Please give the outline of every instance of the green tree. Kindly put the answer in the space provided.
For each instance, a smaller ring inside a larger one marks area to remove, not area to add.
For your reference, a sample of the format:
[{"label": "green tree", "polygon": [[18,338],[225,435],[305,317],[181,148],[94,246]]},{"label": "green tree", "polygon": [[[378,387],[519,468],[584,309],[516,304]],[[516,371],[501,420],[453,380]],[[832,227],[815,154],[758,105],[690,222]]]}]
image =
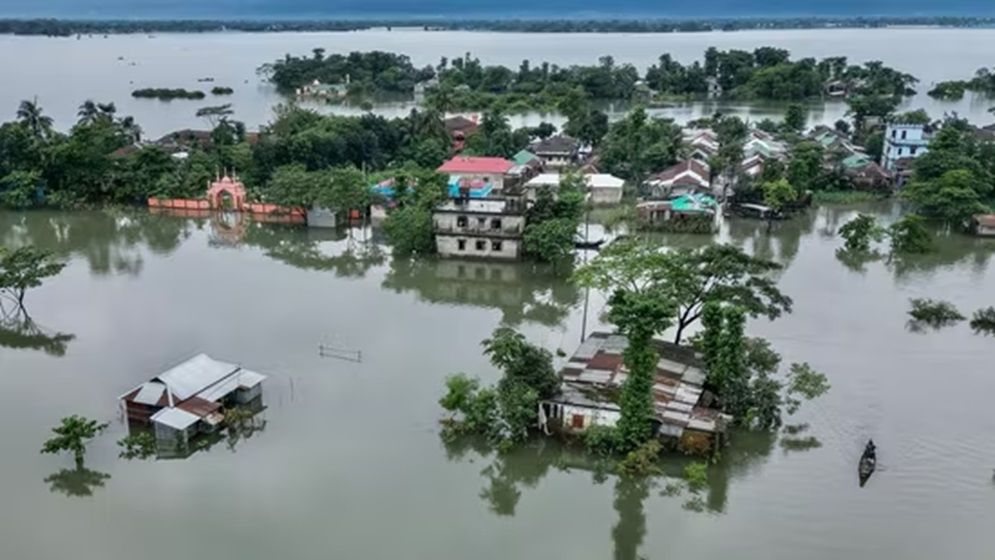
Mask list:
[{"label": "green tree", "polygon": [[804,106],[798,103],[792,103],[787,106],[784,118],[784,124],[788,130],[795,132],[802,132],[807,121],[807,116]]},{"label": "green tree", "polygon": [[786,409],[789,415],[796,413],[804,401],[814,400],[828,392],[831,387],[825,375],[816,371],[807,363],[792,363],[787,378],[785,399]]},{"label": "green tree", "polygon": [[18,170],[10,173],[5,176],[0,176],[0,205],[12,208],[26,208],[34,205],[41,180],[40,172],[34,171],[24,171]]},{"label": "green tree", "polygon": [[529,225],[526,229],[523,236],[523,243],[525,251],[543,261],[557,263],[572,255],[577,226],[575,221],[562,218],[553,218]]},{"label": "green tree", "polygon": [[407,205],[392,210],[383,224],[385,233],[394,253],[402,256],[417,255],[421,256],[434,254],[436,250],[435,237],[433,229],[433,222],[431,210],[415,205]]},{"label": "green tree", "polygon": [[791,152],[791,158],[787,168],[786,177],[790,184],[799,189],[806,190],[813,189],[819,182],[819,178],[823,172],[824,150],[819,143],[806,140],[795,145]]},{"label": "green tree", "polygon": [[62,419],[60,425],[51,430],[57,435],[44,442],[41,453],[49,453],[72,452],[77,469],[83,469],[86,448],[86,444],[98,435],[108,427],[108,423],[102,423],[76,415],[73,415]]},{"label": "green tree", "polygon": [[869,251],[871,242],[880,241],[884,236],[885,230],[877,224],[875,217],[871,215],[861,213],[845,224],[841,226],[838,233],[845,241],[845,249],[852,253]]},{"label": "green tree", "polygon": [[953,169],[944,173],[936,180],[913,181],[903,192],[904,196],[911,201],[922,215],[937,219],[954,226],[963,226],[972,215],[986,212],[987,208],[981,201],[981,193],[990,190],[972,171],[966,169]]},{"label": "green tree", "polygon": [[748,255],[739,247],[721,244],[694,249],[681,249],[668,252],[658,245],[646,244],[633,240],[613,243],[600,252],[598,256],[574,274],[579,284],[611,293],[617,289],[638,292],[665,291],[677,305],[674,323],[676,327],[675,342],[680,342],[685,330],[701,318],[705,305],[710,302],[727,303],[741,308],[751,317],[765,316],[774,319],[791,310],[792,300],[780,292],[770,275],[781,268],[777,263]]},{"label": "green tree", "polygon": [[491,337],[483,341],[484,352],[490,359],[493,365],[503,370],[504,376],[499,385],[506,385],[520,383],[533,390],[542,398],[546,398],[555,393],[559,385],[559,379],[552,366],[552,356],[549,351],[529,343],[523,335],[508,327],[499,327],[493,331]]},{"label": "green tree", "polygon": [[924,218],[914,214],[908,214],[891,225],[887,231],[890,238],[891,250],[891,255],[914,254],[919,254],[931,251],[933,246],[932,236],[926,227]]},{"label": "green tree", "polygon": [[0,247],[0,294],[6,294],[17,302],[20,310],[25,311],[24,302],[25,294],[28,289],[40,286],[45,278],[58,275],[66,264],[54,261],[52,252],[35,248],[30,246],[25,246],[13,250]]},{"label": "green tree", "polygon": [[653,422],[656,418],[652,388],[659,356],[652,346],[652,338],[655,333],[664,331],[672,325],[675,314],[676,305],[666,292],[659,290],[636,292],[618,289],[609,297],[607,319],[616,326],[620,333],[627,337],[628,344],[623,353],[623,360],[629,372],[627,379],[623,382],[619,402],[621,416],[616,426],[620,451],[627,452],[637,449],[653,436]]}]

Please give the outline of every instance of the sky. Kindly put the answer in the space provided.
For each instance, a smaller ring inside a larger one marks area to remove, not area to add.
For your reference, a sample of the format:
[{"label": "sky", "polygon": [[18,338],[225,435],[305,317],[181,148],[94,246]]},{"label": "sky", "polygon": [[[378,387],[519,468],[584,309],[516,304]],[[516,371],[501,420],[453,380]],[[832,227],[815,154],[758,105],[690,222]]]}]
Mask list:
[{"label": "sky", "polygon": [[284,18],[395,17],[399,16],[536,18],[595,17],[609,18],[630,17],[755,17],[813,15],[836,16],[905,15],[995,15],[995,0],[613,0],[609,2],[590,0],[504,0],[500,2],[472,0],[0,0],[0,17],[133,18]]}]

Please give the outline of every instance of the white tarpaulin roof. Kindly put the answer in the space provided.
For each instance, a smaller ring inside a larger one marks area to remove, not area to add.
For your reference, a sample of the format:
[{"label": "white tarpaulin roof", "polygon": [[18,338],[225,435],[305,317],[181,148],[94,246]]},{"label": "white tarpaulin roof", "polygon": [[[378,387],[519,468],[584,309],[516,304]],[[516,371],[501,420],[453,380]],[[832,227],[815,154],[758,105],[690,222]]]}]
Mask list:
[{"label": "white tarpaulin roof", "polygon": [[151,420],[156,423],[178,430],[184,430],[197,422],[200,418],[193,414],[178,408],[167,408],[162,409],[152,416]]},{"label": "white tarpaulin roof", "polygon": [[157,379],[165,383],[177,400],[185,400],[193,396],[230,375],[239,369],[238,365],[215,360],[202,353],[158,375]]}]

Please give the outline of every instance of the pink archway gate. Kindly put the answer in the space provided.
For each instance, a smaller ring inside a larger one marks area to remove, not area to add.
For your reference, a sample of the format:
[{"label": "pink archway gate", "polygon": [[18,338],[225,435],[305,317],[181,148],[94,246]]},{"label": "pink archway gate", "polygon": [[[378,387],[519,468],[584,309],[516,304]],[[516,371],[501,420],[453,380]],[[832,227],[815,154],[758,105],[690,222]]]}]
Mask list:
[{"label": "pink archway gate", "polygon": [[[209,184],[209,186],[206,196],[211,209],[218,210],[227,210],[242,211],[246,200],[247,194],[243,183],[227,175]],[[227,208],[224,203],[226,194],[231,200],[231,207]]]}]

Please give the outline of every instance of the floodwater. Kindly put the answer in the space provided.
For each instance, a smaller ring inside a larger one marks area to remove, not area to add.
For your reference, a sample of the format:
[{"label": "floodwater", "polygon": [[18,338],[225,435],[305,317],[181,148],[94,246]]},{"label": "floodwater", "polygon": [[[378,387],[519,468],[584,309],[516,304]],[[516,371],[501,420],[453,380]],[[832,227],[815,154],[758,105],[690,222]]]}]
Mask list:
[{"label": "floodwater", "polygon": [[[451,59],[470,53],[488,64],[502,64],[516,69],[523,59],[561,64],[594,64],[601,55],[613,55],[618,63],[631,63],[643,70],[665,52],[686,64],[701,58],[707,47],[752,49],[766,44],[789,49],[795,57],[847,56],[853,63],[877,60],[921,78],[918,95],[905,101],[904,110],[924,108],[935,118],[954,112],[977,123],[988,124],[992,118],[987,112],[995,100],[969,94],[957,102],[939,102],[925,95],[935,81],[971,78],[977,69],[991,65],[990,53],[995,52],[995,29],[894,28],[839,30],[790,30],[657,34],[537,34],[474,32],[431,32],[409,29],[330,33],[231,33],[124,35],[60,38],[0,36],[0,73],[5,79],[0,91],[0,115],[12,118],[20,100],[35,97],[60,128],[67,128],[75,122],[77,107],[85,99],[116,103],[120,113],[134,115],[150,137],[157,137],[174,130],[207,126],[195,113],[199,107],[231,102],[238,118],[254,129],[272,120],[272,106],[285,100],[255,73],[259,66],[288,54],[307,55],[316,47],[326,48],[327,53],[378,50],[406,53],[416,65],[437,64],[443,55]],[[682,122],[718,111],[737,114],[755,120],[782,117],[785,106],[779,103],[687,102],[652,111]],[[233,87],[234,95],[196,101],[184,100],[162,101],[131,98],[130,91],[148,86],[210,90],[214,85]],[[844,116],[847,108],[843,102],[811,105],[808,124],[831,123]],[[405,115],[414,105],[408,101],[379,105],[375,111],[388,116]],[[562,123],[557,115],[526,114],[511,119],[515,126],[546,121]],[[348,114],[361,114],[360,107],[336,107],[326,109]],[[215,78],[212,84],[197,81],[204,78]],[[616,107],[614,117],[625,107]]]},{"label": "floodwater", "polygon": [[[995,546],[995,446],[992,441],[995,338],[974,335],[964,323],[928,334],[907,331],[905,317],[910,297],[947,298],[966,313],[995,303],[995,242],[959,236],[944,237],[940,253],[900,263],[870,262],[857,271],[836,260],[834,230],[858,208],[823,208],[768,232],[757,222],[726,223],[718,237],[784,263],[779,286],[796,301],[793,313],[775,322],[751,321],[749,334],[767,337],[789,362],[807,361],[830,377],[832,391],[788,421],[811,426],[796,438],[814,438],[806,451],[784,448],[784,436],[738,433],[710,473],[710,487],[699,495],[666,496],[665,487],[682,469],[684,458],[667,459],[667,477],[645,482],[619,481],[547,439],[503,457],[472,443],[445,446],[438,436],[439,399],[445,375],[462,370],[491,382],[499,376],[482,355],[479,343],[498,325],[511,323],[550,349],[573,350],[581,336],[584,294],[550,271],[525,264],[393,261],[374,233],[329,234],[288,227],[152,216],[139,212],[0,212],[0,243],[29,243],[58,251],[69,264],[62,274],[29,293],[26,302],[36,325],[30,333],[0,330],[0,557],[17,559],[141,557],[156,560],[191,554],[199,558],[648,558],[745,559],[934,558],[990,559]],[[223,442],[183,460],[125,461],[114,442],[127,432],[117,413],[116,397],[165,368],[199,351],[266,373],[264,429],[241,441]],[[71,413],[110,421],[110,429],[90,446],[84,473],[73,472],[71,458],[37,453],[51,426]],[[869,437],[878,443],[880,467],[864,489],[857,484],[856,462]],[[318,344],[362,353],[361,363],[319,356]],[[890,221],[898,211],[887,205],[862,208]],[[701,244],[708,237],[664,237],[672,245]],[[604,298],[590,295],[591,323],[596,324]]]}]

